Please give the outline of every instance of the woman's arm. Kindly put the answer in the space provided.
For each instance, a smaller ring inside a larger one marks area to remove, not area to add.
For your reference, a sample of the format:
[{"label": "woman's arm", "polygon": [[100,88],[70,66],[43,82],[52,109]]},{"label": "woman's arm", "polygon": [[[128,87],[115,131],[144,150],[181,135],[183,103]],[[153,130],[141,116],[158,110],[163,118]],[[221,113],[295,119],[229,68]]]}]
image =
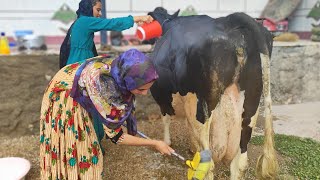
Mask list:
[{"label": "woman's arm", "polygon": [[147,15],[149,16],[138,16],[132,17],[134,16],[123,17],[107,19],[101,18],[91,17],[87,17],[85,16],[81,17],[84,25],[88,26],[89,31],[95,32],[103,30],[118,31],[122,31],[130,28],[133,27],[134,23],[136,23],[140,24],[145,22],[148,23],[152,21],[153,20],[151,16]]},{"label": "woman's arm", "polygon": [[124,133],[120,138],[120,143],[118,140],[118,144],[124,145],[137,146],[147,146],[152,147],[159,151],[162,154],[172,155],[170,154],[175,151],[163,141],[148,139],[141,138],[137,137]]}]

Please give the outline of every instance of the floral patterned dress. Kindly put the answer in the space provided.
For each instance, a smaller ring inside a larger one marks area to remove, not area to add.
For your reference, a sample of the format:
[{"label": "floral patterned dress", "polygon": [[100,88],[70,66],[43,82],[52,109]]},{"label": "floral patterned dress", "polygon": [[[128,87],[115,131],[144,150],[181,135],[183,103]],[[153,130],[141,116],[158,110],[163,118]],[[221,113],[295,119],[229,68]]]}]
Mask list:
[{"label": "floral patterned dress", "polygon": [[[44,94],[41,108],[40,123],[40,156],[41,178],[47,180],[63,180],[67,179],[71,180],[75,179],[94,180],[102,179],[103,165],[103,155],[94,129],[91,115],[76,101],[70,95],[74,80],[75,74],[80,65],[79,63],[75,63],[62,68],[54,77],[49,84]],[[101,71],[106,71],[110,70],[110,64],[103,64],[93,63],[89,64],[84,68],[78,83],[89,96],[95,106],[101,115],[111,117],[114,119],[121,118],[123,110],[122,106],[116,107],[106,103],[102,102],[101,98],[97,92],[95,81]],[[114,130],[104,126],[104,131],[109,138],[115,137],[121,128]]]}]

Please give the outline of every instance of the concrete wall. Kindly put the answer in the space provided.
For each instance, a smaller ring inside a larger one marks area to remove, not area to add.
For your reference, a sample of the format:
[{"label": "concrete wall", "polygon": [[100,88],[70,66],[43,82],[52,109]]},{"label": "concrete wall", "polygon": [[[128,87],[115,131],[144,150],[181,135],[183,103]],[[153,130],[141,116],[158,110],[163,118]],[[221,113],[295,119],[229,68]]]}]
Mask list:
[{"label": "concrete wall", "polygon": [[[64,32],[59,29],[62,28],[66,28],[70,26],[70,24],[66,25],[60,22],[51,20],[52,17],[55,11],[59,9],[64,2],[75,11],[77,10],[79,0],[11,0],[9,3],[8,0],[0,0],[0,31],[5,31],[8,35],[12,35],[15,30],[27,29],[33,30],[35,34],[50,36],[63,36]],[[126,16],[130,14],[135,15],[142,15],[158,6],[162,6],[168,9],[172,13],[178,9],[182,10],[191,4],[201,14],[206,14],[213,17],[217,17],[224,16],[237,11],[245,12],[254,17],[258,17],[266,4],[269,0],[106,0],[107,6],[107,17],[115,17]],[[290,20],[290,30],[295,31],[310,31],[312,19],[306,19],[306,16],[317,0],[302,0],[302,2]],[[135,34],[135,28],[123,32],[125,34]]]},{"label": "concrete wall", "polygon": [[292,31],[310,31],[312,27],[311,24],[315,22],[314,20],[306,17],[310,11],[312,7],[316,4],[317,0],[302,0],[302,1],[296,10],[291,16],[289,20],[289,29]]},{"label": "concrete wall", "polygon": [[296,43],[296,44],[285,45],[281,46],[276,46],[273,48],[273,52],[271,64],[271,81],[272,99],[275,104],[294,104],[298,103],[316,101],[320,101],[320,43],[308,43],[307,45],[303,44]]}]

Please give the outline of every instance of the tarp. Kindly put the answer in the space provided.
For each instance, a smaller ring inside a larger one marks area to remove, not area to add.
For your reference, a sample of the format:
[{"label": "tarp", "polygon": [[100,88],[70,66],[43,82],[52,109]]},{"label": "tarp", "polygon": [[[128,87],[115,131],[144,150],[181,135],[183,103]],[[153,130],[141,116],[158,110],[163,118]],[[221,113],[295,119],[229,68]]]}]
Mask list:
[{"label": "tarp", "polygon": [[300,4],[301,0],[269,0],[269,1],[265,7],[260,17],[263,18],[267,18],[274,22],[277,22],[282,20],[286,18],[292,14],[292,13],[297,7]]}]

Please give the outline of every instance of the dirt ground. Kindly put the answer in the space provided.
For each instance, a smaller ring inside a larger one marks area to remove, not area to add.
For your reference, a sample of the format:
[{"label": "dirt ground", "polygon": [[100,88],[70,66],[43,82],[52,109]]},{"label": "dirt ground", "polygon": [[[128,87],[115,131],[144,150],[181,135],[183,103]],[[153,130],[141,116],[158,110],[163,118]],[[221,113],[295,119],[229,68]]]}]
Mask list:
[{"label": "dirt ground", "polygon": [[[139,180],[143,179],[148,180],[181,180],[186,179],[187,168],[182,161],[174,157],[163,156],[151,149],[143,147],[133,147],[117,145],[112,144],[110,141],[104,141],[103,145],[106,149],[106,153],[104,157],[105,171],[105,179],[114,180],[126,180],[130,179],[135,180]],[[39,180],[39,162],[38,158],[39,150],[39,136],[25,136],[23,137],[14,138],[8,137],[0,137],[0,157],[13,156],[23,157],[29,160],[32,165],[32,167],[25,180]],[[192,159],[193,155],[189,150],[190,145],[186,133],[187,135],[186,127],[183,121],[173,121],[171,125],[172,139],[172,147],[180,154],[188,159]],[[151,119],[153,120],[139,120],[139,130],[151,137],[157,139],[162,139],[162,124],[161,120]],[[246,180],[251,180],[255,179],[254,174],[255,163],[259,155],[263,152],[261,147],[251,145],[249,148],[250,165],[245,177]],[[216,165],[216,179],[223,180],[228,179],[229,173],[228,167],[221,164]],[[282,179],[294,179],[289,177],[286,172],[287,171],[286,160],[279,155],[278,158],[281,165],[281,173]]]},{"label": "dirt ground", "polygon": [[[187,166],[180,160],[174,157],[163,156],[152,149],[144,147],[135,147],[116,145],[105,139],[102,144],[106,151],[104,158],[105,170],[105,179],[112,180],[126,180],[130,179],[135,180],[182,180],[187,178]],[[4,157],[13,156],[26,158],[31,162],[32,167],[25,180],[39,180],[39,135],[30,135],[20,137],[4,136],[0,136],[0,157]],[[138,130],[155,139],[163,139],[163,130],[162,121],[160,118],[159,109],[150,95],[143,98],[140,96],[137,97],[137,102],[140,106],[137,107],[136,114],[138,118]],[[180,119],[172,122],[170,126],[172,141],[172,147],[181,155],[188,159],[192,159],[194,154],[189,151],[190,145],[188,138],[186,125],[184,120]],[[250,145],[248,154],[250,163],[249,168],[245,176],[245,180],[255,180],[254,172],[256,160],[262,153],[262,147]],[[216,165],[216,179],[220,180],[229,179],[230,172],[228,167],[222,164]],[[286,163],[289,159],[284,159],[281,155],[277,155],[281,166],[281,179],[293,179],[287,173],[287,168]],[[260,131],[258,127],[256,131]]]}]

